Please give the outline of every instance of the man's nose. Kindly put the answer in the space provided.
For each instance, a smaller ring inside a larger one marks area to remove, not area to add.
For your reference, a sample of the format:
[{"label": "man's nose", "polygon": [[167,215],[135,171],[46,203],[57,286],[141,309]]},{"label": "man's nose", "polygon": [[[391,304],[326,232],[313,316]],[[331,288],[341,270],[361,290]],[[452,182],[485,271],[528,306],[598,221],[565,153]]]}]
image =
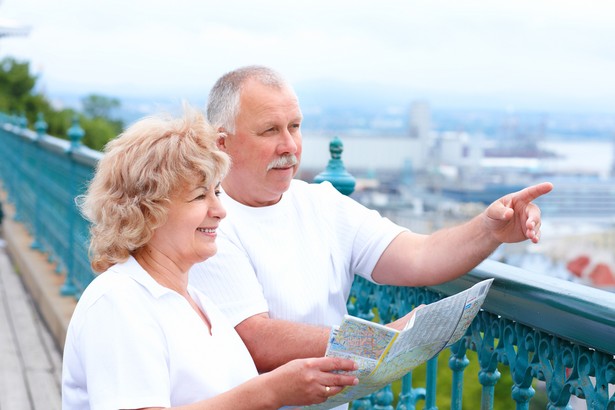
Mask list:
[{"label": "man's nose", "polygon": [[296,136],[289,132],[289,130],[286,130],[281,133],[281,140],[278,146],[278,154],[296,154],[298,147]]}]

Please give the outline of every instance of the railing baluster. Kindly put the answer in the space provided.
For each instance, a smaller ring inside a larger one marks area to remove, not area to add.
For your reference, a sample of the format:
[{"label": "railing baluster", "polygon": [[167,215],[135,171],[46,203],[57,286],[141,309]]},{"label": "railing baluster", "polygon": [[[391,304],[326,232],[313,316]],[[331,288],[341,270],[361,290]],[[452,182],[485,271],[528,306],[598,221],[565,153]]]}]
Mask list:
[{"label": "railing baluster", "polygon": [[[506,352],[509,362],[514,385],[512,391],[512,397],[516,403],[516,410],[529,410],[529,402],[535,393],[532,385],[533,377],[529,363],[530,353],[527,346],[532,347],[529,342],[533,337],[528,335],[530,330],[516,323],[511,323],[506,327],[505,332],[508,332],[509,342],[507,346]],[[515,353],[515,345],[517,349]]]},{"label": "railing baluster", "polygon": [[470,362],[466,355],[467,348],[466,343],[467,338],[464,337],[450,347],[451,355],[449,361],[449,367],[452,371],[451,410],[462,410],[462,403],[463,381],[464,371]]},{"label": "railing baluster", "polygon": [[68,131],[68,136],[71,142],[67,152],[69,154],[70,166],[70,172],[68,176],[69,180],[67,185],[70,203],[64,204],[71,209],[75,209],[69,213],[68,222],[68,242],[69,246],[67,249],[66,261],[67,261],[65,282],[61,289],[61,294],[65,296],[71,295],[76,296],[78,287],[75,278],[76,274],[75,267],[72,256],[72,246],[74,246],[74,242],[76,226],[76,218],[80,216],[75,208],[74,199],[78,193],[79,177],[77,171],[77,165],[73,157],[75,151],[81,147],[81,140],[84,136],[84,132],[79,123],[78,117],[74,116],[72,124]]},{"label": "railing baluster", "polygon": [[438,364],[439,354],[427,361],[426,369],[426,386],[425,405],[424,410],[436,410],[438,409],[436,405]]},{"label": "railing baluster", "polygon": [[[30,248],[40,251],[43,251],[43,245],[40,239],[43,232],[41,224],[41,206],[43,198],[42,191],[43,193],[44,186],[40,177],[42,175],[42,157],[40,154],[35,156],[35,172],[39,177],[35,179],[36,183],[35,207],[33,227],[33,241]],[[42,112],[37,115],[37,120],[35,123],[36,135],[35,144],[38,148],[38,145],[46,133],[47,129],[47,124],[44,120]]]},{"label": "railing baluster", "polygon": [[[501,376],[497,368],[498,363],[494,340],[493,328],[490,324],[490,316],[485,312],[481,312],[477,320],[474,321],[472,328],[473,340],[475,344],[475,348],[478,353],[478,359],[480,367],[479,376],[479,383],[483,386],[482,390],[481,407],[482,410],[492,410],[494,403],[494,388]],[[479,335],[482,334],[482,339]]]},{"label": "railing baluster", "polygon": [[[355,310],[356,316],[366,320],[373,320],[375,316],[372,310],[374,306],[374,296],[375,294],[371,287],[376,286],[366,280],[361,280],[355,282],[357,288],[355,305],[356,311]],[[373,408],[372,394],[361,399],[354,400],[352,404],[352,410],[369,410]]]},{"label": "railing baluster", "polygon": [[402,388],[399,396],[397,410],[416,410],[416,403],[420,400],[425,400],[425,388],[413,388],[412,381],[412,371],[402,378]]},{"label": "railing baluster", "polygon": [[374,405],[373,408],[375,410],[394,410],[392,404],[394,399],[390,384],[389,385],[384,387],[384,388],[373,394]]},{"label": "railing baluster", "polygon": [[[417,402],[425,399],[425,388],[421,387],[413,387],[413,379],[412,372],[410,372],[402,378],[401,385],[401,391],[398,398],[397,410],[415,410]],[[416,288],[398,287],[392,287],[395,296],[393,301],[397,318],[404,315],[418,305],[417,294],[421,293],[424,291]]]}]

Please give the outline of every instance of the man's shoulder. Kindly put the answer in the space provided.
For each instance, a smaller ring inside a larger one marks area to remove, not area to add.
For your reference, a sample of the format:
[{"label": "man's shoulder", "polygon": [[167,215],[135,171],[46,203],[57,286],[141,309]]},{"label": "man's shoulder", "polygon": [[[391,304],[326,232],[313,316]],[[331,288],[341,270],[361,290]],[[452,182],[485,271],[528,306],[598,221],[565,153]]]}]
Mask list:
[{"label": "man's shoulder", "polygon": [[286,204],[291,203],[295,206],[300,208],[307,207],[314,207],[319,208],[326,207],[329,214],[344,213],[349,209],[355,209],[360,204],[351,198],[339,192],[329,181],[325,181],[318,183],[308,182],[300,180],[293,180],[290,187],[286,193]]},{"label": "man's shoulder", "polygon": [[325,181],[320,183],[310,182],[298,179],[293,179],[289,188],[287,192],[294,193],[325,193],[329,192],[330,193],[334,192],[337,193],[337,191],[329,181]]}]

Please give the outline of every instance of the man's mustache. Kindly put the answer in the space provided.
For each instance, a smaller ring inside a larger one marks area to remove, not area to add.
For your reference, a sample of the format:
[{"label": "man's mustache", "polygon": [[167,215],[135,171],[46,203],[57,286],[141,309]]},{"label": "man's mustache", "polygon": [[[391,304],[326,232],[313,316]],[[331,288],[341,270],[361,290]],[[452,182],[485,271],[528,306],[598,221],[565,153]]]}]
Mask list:
[{"label": "man's mustache", "polygon": [[267,170],[270,170],[276,168],[286,168],[294,166],[298,163],[297,157],[293,154],[287,154],[289,155],[284,155],[279,157],[275,159],[268,165]]}]

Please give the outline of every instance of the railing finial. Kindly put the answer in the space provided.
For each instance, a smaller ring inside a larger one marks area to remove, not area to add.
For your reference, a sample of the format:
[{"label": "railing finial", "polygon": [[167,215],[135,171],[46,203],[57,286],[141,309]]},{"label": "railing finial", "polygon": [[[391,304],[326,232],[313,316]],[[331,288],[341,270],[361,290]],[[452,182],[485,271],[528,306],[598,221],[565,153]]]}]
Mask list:
[{"label": "railing finial", "polygon": [[329,147],[331,157],[325,170],[317,175],[314,179],[314,182],[319,183],[325,181],[329,181],[337,190],[346,195],[350,195],[354,190],[356,182],[354,177],[346,171],[341,156],[343,149],[343,143],[336,135],[331,141]]},{"label": "railing finial", "polygon": [[43,113],[39,112],[37,115],[37,120],[34,125],[35,129],[37,133],[37,138],[40,139],[46,134],[48,128],[48,124],[45,122]]},{"label": "railing finial", "polygon": [[28,125],[28,121],[25,113],[23,111],[18,117],[18,126],[23,129],[26,129]]},{"label": "railing finial", "polygon": [[79,118],[76,113],[73,117],[71,126],[69,129],[67,134],[71,143],[70,147],[69,147],[68,151],[72,151],[77,148],[81,147],[81,139],[84,137],[85,133],[79,124]]}]

